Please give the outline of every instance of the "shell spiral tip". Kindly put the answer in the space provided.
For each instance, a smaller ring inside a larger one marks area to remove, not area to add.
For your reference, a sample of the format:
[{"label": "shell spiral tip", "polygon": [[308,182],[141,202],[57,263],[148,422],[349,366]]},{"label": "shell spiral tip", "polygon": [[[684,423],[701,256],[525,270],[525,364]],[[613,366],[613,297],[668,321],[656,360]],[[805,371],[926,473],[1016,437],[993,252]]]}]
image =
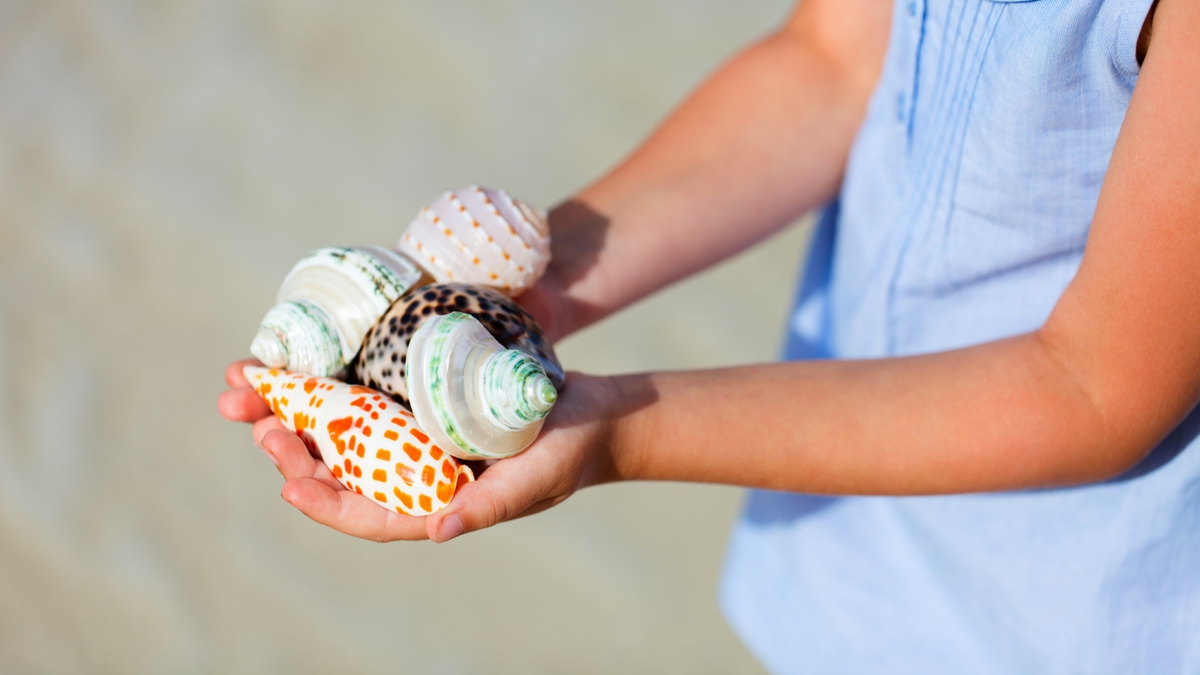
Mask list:
[{"label": "shell spiral tip", "polygon": [[287,369],[322,376],[336,375],[344,369],[343,347],[333,320],[320,306],[304,300],[282,302],[271,308],[264,317],[251,348],[252,353],[270,367]]},{"label": "shell spiral tip", "polygon": [[277,334],[270,330],[260,329],[257,333],[250,347],[251,354],[257,358],[266,366],[276,368],[286,367],[287,361],[287,349]]},{"label": "shell spiral tip", "polygon": [[539,375],[528,380],[526,384],[525,396],[531,407],[540,413],[547,415],[557,400],[557,392],[549,378],[543,375]]}]

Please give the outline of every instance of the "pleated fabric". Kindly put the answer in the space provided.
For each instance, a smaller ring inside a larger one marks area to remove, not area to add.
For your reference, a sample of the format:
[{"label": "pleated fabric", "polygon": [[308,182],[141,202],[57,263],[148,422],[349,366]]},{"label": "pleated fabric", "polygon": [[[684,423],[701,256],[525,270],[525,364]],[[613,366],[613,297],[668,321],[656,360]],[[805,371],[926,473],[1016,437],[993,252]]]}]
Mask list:
[{"label": "pleated fabric", "polygon": [[[870,358],[943,351],[1032,331],[1042,325],[1078,267],[1108,162],[1137,78],[1136,41],[1151,0],[896,0],[886,65],[852,150],[839,198],[822,215],[790,320],[785,359]],[[1145,461],[1125,476],[1103,484],[1070,489],[920,498],[835,498],[753,491],[731,539],[721,591],[721,605],[731,625],[765,665],[774,673],[1200,673],[1200,413],[1193,413]]]}]

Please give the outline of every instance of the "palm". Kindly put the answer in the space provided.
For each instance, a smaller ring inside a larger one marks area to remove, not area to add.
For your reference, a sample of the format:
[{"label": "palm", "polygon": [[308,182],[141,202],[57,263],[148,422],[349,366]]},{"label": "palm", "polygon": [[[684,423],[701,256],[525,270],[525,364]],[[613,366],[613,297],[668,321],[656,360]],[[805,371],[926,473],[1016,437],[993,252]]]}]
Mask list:
[{"label": "palm", "polygon": [[313,520],[350,535],[376,541],[411,540],[428,538],[447,539],[442,523],[451,515],[469,531],[539,511],[565,500],[581,483],[595,421],[588,399],[588,386],[568,386],[537,443],[518,456],[478,466],[478,479],[460,488],[450,507],[431,516],[406,516],[383,508],[359,494],[346,489],[296,435],[285,429],[246,381],[241,368],[252,360],[232,363],[225,374],[230,389],[222,394],[217,404],[226,419],[253,423],[253,438],[276,465],[286,481],[282,491],[283,498]]},{"label": "palm", "polygon": [[253,436],[256,442],[273,461],[286,481],[282,490],[283,498],[315,521],[351,535],[377,541],[425,538],[425,518],[404,515],[383,509],[365,497],[347,489],[337,480],[319,457],[312,454],[300,438],[286,429],[249,385],[242,372],[242,366],[258,361],[239,361],[230,365],[226,372],[226,381],[230,388],[219,397],[218,408],[226,419],[253,423]]}]

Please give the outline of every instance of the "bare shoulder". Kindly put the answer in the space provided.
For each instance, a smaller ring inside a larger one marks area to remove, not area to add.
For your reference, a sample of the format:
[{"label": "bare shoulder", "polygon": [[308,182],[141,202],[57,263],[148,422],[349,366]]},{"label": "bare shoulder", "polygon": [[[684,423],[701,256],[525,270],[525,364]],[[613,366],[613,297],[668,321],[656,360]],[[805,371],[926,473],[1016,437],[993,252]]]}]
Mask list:
[{"label": "bare shoulder", "polygon": [[857,82],[871,88],[877,80],[887,49],[894,0],[800,0],[780,33],[793,36],[837,63]]}]

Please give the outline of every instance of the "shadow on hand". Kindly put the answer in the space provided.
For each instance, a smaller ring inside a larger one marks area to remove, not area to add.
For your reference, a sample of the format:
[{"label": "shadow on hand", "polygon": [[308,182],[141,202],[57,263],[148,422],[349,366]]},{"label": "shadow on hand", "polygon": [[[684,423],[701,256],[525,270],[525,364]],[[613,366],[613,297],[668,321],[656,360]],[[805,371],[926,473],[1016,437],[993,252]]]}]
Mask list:
[{"label": "shadow on hand", "polygon": [[632,374],[602,377],[591,376],[576,372],[569,372],[559,403],[546,423],[549,428],[565,428],[607,420],[614,421],[638,411],[656,402],[660,396],[649,374]]},{"label": "shadow on hand", "polygon": [[[572,371],[567,373],[566,382],[553,409],[538,437],[545,437],[551,431],[566,431],[598,424],[610,424],[649,406],[658,400],[659,394],[649,374],[640,374],[600,377]],[[466,462],[475,473],[477,477],[490,466],[508,459]],[[520,457],[522,453],[512,457]]]},{"label": "shadow on hand", "polygon": [[568,292],[572,284],[585,277],[598,263],[611,220],[579,200],[570,200],[554,208],[549,215],[552,236],[551,245],[552,257],[545,274],[541,280],[521,296],[518,301],[536,320],[552,343],[598,319],[603,315],[603,310],[598,306],[570,296]]},{"label": "shadow on hand", "polygon": [[564,288],[586,275],[589,270],[596,265],[611,223],[610,219],[582,201],[571,199],[553,208],[549,214],[552,237],[551,248],[552,256],[548,271],[554,275]]}]

